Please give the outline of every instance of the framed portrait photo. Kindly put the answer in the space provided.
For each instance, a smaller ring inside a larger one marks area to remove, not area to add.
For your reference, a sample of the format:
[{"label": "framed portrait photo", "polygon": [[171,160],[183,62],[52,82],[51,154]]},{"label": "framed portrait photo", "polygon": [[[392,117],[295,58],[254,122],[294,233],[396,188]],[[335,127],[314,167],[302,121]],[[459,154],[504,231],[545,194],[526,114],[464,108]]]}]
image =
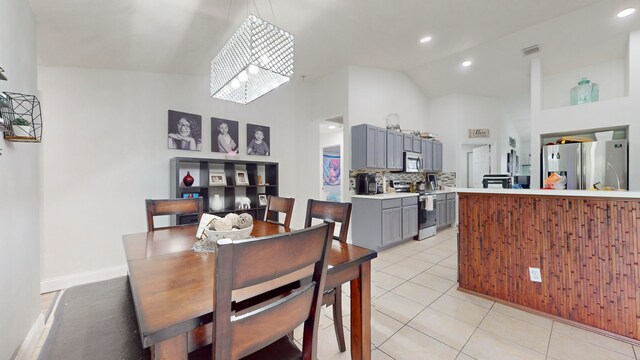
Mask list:
[{"label": "framed portrait photo", "polygon": [[251,124],[247,124],[247,154],[249,155],[270,156],[270,150],[269,146],[270,142],[270,128],[266,126]]},{"label": "framed portrait photo", "polygon": [[211,130],[212,138],[211,151],[234,155],[239,153],[239,123],[236,121],[211,117]]},{"label": "framed portrait photo", "polygon": [[202,135],[201,131],[202,127],[202,120],[200,115],[192,114],[170,110],[168,112],[168,133],[167,140],[169,149],[175,149],[195,151],[201,151],[202,147]]},{"label": "framed portrait photo", "polygon": [[248,174],[246,170],[236,170],[235,178],[236,182],[236,185],[242,186],[243,185],[250,185],[249,180]]},{"label": "framed portrait photo", "polygon": [[263,207],[267,205],[267,195],[265,194],[258,194],[258,200],[259,206]]},{"label": "framed portrait photo", "polygon": [[227,186],[226,176],[224,172],[212,172],[208,175],[210,176],[210,180],[209,185],[212,186]]}]

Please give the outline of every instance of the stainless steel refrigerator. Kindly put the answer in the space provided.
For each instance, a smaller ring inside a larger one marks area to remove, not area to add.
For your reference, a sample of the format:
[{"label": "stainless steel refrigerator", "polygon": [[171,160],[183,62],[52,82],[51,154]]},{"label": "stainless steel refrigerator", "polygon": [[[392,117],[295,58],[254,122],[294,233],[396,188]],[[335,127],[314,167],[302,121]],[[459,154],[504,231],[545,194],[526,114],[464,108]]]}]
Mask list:
[{"label": "stainless steel refrigerator", "polygon": [[616,189],[628,189],[628,140],[613,140],[609,141],[597,141],[593,142],[543,146],[542,167],[541,187],[546,178],[554,172],[567,177],[566,189],[589,189],[595,187],[601,189],[608,187]]}]

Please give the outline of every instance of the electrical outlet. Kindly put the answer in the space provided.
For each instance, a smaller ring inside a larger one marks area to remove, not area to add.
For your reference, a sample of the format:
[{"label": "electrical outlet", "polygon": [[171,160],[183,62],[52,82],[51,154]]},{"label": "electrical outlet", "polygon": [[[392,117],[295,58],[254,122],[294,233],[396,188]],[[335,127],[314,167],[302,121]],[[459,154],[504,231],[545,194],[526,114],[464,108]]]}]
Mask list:
[{"label": "electrical outlet", "polygon": [[531,268],[530,266],[529,271],[531,281],[536,282],[542,282],[541,273],[540,269],[538,268]]}]

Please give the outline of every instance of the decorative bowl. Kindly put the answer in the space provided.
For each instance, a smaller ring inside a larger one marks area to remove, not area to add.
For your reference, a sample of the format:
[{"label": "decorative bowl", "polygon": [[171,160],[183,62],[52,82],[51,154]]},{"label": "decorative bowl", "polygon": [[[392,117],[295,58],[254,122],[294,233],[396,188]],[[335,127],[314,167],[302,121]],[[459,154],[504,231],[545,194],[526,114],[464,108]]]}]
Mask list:
[{"label": "decorative bowl", "polygon": [[229,231],[217,231],[206,229],[204,231],[204,235],[207,239],[211,239],[215,241],[222,239],[240,240],[249,238],[253,228],[253,224],[249,227],[244,229],[233,229]]}]

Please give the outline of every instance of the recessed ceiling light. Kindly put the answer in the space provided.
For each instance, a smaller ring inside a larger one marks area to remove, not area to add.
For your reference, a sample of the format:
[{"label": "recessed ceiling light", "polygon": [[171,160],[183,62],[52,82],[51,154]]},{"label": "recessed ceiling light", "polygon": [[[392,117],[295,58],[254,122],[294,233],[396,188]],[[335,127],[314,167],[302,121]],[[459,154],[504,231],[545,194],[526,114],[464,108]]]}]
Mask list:
[{"label": "recessed ceiling light", "polygon": [[618,18],[622,18],[627,17],[635,13],[636,9],[634,8],[628,8],[621,11],[616,15]]},{"label": "recessed ceiling light", "polygon": [[472,65],[472,61],[471,60],[467,60],[461,63],[463,64],[460,64],[464,67],[470,67]]},{"label": "recessed ceiling light", "polygon": [[331,125],[327,127],[330,129],[334,129],[338,128],[334,125]]},{"label": "recessed ceiling light", "polygon": [[420,43],[427,43],[431,41],[432,40],[432,36],[426,36],[420,39]]}]

